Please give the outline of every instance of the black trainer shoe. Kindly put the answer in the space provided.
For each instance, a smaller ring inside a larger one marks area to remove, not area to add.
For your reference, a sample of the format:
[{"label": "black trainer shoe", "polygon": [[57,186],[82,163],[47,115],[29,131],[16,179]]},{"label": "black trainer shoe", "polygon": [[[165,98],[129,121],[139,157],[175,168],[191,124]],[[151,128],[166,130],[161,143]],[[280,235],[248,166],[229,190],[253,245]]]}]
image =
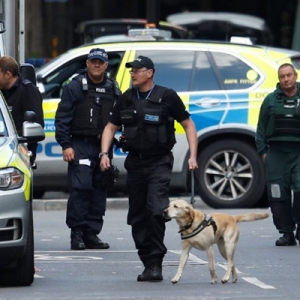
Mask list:
[{"label": "black trainer shoe", "polygon": [[163,280],[162,271],[162,266],[158,264],[152,264],[154,265],[150,265],[148,268],[146,267],[142,274],[141,274],[137,277],[137,281],[143,281],[158,282]]},{"label": "black trainer shoe", "polygon": [[295,246],[297,244],[293,233],[291,232],[287,233],[284,233],[283,236],[278,239],[275,244],[277,246]]},{"label": "black trainer shoe", "polygon": [[85,248],[86,248],[82,238],[82,231],[78,230],[71,230],[71,250],[85,250]]},{"label": "black trainer shoe", "polygon": [[108,243],[101,241],[101,240],[97,235],[92,233],[88,233],[83,235],[83,239],[86,249],[107,249],[110,247]]}]

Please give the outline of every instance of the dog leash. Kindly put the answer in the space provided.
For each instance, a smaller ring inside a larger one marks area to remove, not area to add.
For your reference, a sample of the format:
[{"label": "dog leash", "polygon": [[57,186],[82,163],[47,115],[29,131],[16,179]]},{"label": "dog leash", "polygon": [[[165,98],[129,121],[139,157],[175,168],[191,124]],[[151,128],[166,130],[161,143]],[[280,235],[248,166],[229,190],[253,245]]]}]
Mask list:
[{"label": "dog leash", "polygon": [[191,197],[190,202],[193,207],[194,207],[195,199],[194,201],[195,185],[195,178],[194,171],[192,168],[191,173]]}]

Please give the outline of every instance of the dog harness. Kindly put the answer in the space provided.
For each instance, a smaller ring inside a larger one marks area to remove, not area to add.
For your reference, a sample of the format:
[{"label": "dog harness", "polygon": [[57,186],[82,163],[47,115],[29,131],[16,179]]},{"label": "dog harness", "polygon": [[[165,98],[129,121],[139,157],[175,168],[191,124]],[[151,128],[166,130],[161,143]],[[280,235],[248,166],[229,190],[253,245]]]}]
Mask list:
[{"label": "dog harness", "polygon": [[192,233],[185,235],[183,235],[182,232],[188,229],[192,226],[193,221],[182,228],[178,233],[180,233],[181,234],[181,238],[182,240],[187,239],[193,237],[199,233],[205,228],[208,226],[213,226],[214,232],[215,234],[217,230],[216,222],[215,224],[215,222],[211,216],[209,215],[204,214],[204,219],[199,225]]}]

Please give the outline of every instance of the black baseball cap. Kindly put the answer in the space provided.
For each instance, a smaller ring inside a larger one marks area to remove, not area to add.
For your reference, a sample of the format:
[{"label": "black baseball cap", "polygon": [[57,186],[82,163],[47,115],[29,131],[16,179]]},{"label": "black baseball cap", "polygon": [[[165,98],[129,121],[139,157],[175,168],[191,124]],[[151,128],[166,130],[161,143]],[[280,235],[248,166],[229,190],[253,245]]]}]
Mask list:
[{"label": "black baseball cap", "polygon": [[134,68],[139,69],[144,67],[148,69],[153,69],[154,71],[154,65],[153,61],[149,58],[144,56],[138,56],[134,61],[130,62],[128,62],[125,64],[126,68]]},{"label": "black baseball cap", "polygon": [[92,49],[91,49],[89,53],[87,58],[88,60],[99,59],[105,62],[109,61],[108,60],[108,56],[105,50],[103,49],[98,48],[94,48]]}]

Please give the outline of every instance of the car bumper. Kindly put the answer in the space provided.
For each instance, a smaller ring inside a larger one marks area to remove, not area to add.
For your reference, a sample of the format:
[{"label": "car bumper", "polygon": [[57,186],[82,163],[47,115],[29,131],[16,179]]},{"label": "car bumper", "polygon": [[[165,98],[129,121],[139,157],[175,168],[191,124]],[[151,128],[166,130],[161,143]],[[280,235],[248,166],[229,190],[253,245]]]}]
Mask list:
[{"label": "car bumper", "polygon": [[24,254],[26,247],[27,234],[27,230],[29,218],[29,211],[31,208],[30,202],[25,200],[24,192],[21,188],[16,190],[9,191],[0,191],[0,265],[3,265],[9,263],[13,260],[21,258]]}]

